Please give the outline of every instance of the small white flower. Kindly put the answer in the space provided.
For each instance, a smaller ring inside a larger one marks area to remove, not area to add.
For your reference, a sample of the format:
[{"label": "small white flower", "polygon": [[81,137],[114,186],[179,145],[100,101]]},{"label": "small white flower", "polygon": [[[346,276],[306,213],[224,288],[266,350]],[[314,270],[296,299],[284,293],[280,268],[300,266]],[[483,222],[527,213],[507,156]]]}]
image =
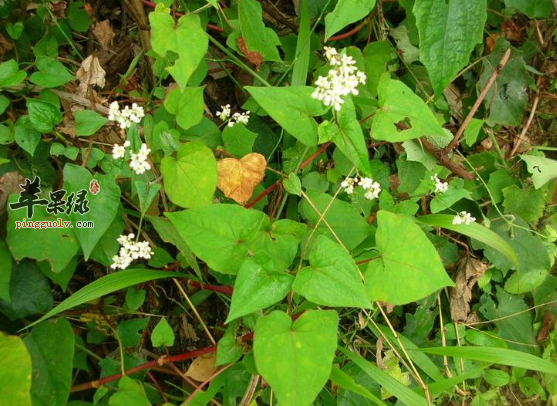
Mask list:
[{"label": "small white flower", "polygon": [[359,181],[360,186],[361,186],[366,190],[370,189],[373,187],[373,183],[374,183],[372,178],[364,177]]},{"label": "small white flower", "polygon": [[221,106],[221,111],[217,111],[216,115],[220,118],[221,121],[225,121],[230,117],[231,113],[231,109],[230,104],[225,104],[227,105]]},{"label": "small white flower", "polygon": [[126,235],[122,235],[116,240],[121,246],[118,255],[112,257],[111,269],[116,269],[118,268],[123,269],[127,268],[134,260],[142,258],[145,259],[150,259],[153,254],[154,254],[148,242],[147,241],[141,242],[134,242],[135,235],[133,233]]},{"label": "small white flower", "polygon": [[366,190],[364,197],[369,200],[377,199],[378,198],[381,191],[381,187],[379,183],[378,182],[374,182],[372,181],[370,186],[368,187],[361,186]]},{"label": "small white flower", "polygon": [[471,216],[471,214],[465,211],[462,211],[455,216],[452,222],[452,224],[457,225],[463,224],[468,225],[476,221],[476,218]]},{"label": "small white flower", "polygon": [[131,110],[129,106],[125,106],[124,109],[120,110],[118,102],[116,100],[110,104],[109,108],[109,112],[108,119],[118,123],[121,129],[126,129],[130,127],[132,123],[140,123],[141,120],[145,115],[143,107],[137,105],[137,103],[133,103]]},{"label": "small white flower", "polygon": [[129,164],[130,168],[135,171],[135,173],[139,175],[145,173],[146,171],[151,169],[150,165],[147,160],[148,160],[148,156],[151,151],[147,146],[147,144],[143,143],[140,150],[137,154],[132,152],[131,155],[131,160]]},{"label": "small white flower", "polygon": [[438,193],[444,193],[448,191],[449,185],[447,182],[443,182],[438,178],[437,174],[434,174],[431,178],[435,183],[435,192]]},{"label": "small white flower", "polygon": [[125,158],[125,143],[124,146],[121,146],[117,144],[114,144],[112,152],[112,157],[115,159]]},{"label": "small white flower", "polygon": [[357,95],[358,91],[357,88],[359,84],[365,84],[366,80],[366,75],[357,69],[355,60],[350,56],[343,54],[340,58],[336,49],[325,47],[325,55],[332,67],[329,71],[327,76],[320,76],[315,82],[316,90],[312,93],[312,97],[323,102],[327,106],[333,106],[336,111],[340,110],[344,101],[344,97],[350,94]]},{"label": "small white flower", "polygon": [[237,113],[237,112],[233,114],[227,125],[232,128],[235,124],[240,123],[247,125],[249,121],[250,115],[250,113],[251,112],[247,111],[242,113]]},{"label": "small white flower", "polygon": [[358,184],[358,178],[356,177],[354,178],[347,178],[341,182],[341,186],[348,195],[353,194],[355,186]]}]

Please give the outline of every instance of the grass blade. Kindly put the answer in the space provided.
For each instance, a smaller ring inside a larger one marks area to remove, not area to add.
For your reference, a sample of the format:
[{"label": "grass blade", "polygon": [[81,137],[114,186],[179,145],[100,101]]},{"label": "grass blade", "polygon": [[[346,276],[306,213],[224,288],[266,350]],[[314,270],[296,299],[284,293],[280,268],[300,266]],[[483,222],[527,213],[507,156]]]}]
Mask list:
[{"label": "grass blade", "polygon": [[517,367],[531,370],[541,372],[557,375],[557,365],[549,361],[533,355],[519,351],[494,347],[431,347],[429,348],[420,348],[419,351],[432,354],[463,358],[489,363],[499,364],[513,367]]},{"label": "grass blade", "polygon": [[309,15],[308,4],[308,0],[301,0],[300,5],[300,19],[296,50],[291,83],[292,86],[305,86],[308,73],[310,54],[310,50],[311,46],[310,41],[311,37]]},{"label": "grass blade", "polygon": [[339,346],[339,350],[358,366],[373,379],[400,400],[408,406],[428,406],[425,397],[421,396],[392,377],[375,365],[356,354]]},{"label": "grass blade", "polygon": [[349,375],[337,367],[333,366],[331,373],[330,379],[333,383],[342,388],[351,391],[368,399],[372,401],[376,404],[380,406],[388,406],[382,400],[374,395],[361,385],[355,382],[353,378]]},{"label": "grass blade", "polygon": [[109,274],[85,286],[66,299],[37,320],[25,327],[25,329],[29,328],[53,316],[82,304],[99,298],[125,288],[150,281],[159,279],[175,277],[188,277],[188,274],[173,272],[142,269],[132,269],[128,270],[124,270]]},{"label": "grass blade", "polygon": [[474,223],[467,225],[457,225],[451,224],[455,216],[443,214],[432,214],[432,215],[419,216],[418,221],[423,223],[429,225],[443,228],[460,233],[469,237],[477,240],[491,247],[506,256],[515,266],[518,271],[519,263],[518,258],[514,250],[506,241],[493,231],[478,223]]}]

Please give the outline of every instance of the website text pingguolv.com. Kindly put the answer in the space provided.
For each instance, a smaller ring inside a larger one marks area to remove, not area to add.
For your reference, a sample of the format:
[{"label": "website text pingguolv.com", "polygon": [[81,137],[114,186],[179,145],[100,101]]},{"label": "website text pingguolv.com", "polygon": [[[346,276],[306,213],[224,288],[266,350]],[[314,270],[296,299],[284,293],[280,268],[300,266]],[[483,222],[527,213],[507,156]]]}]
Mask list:
[{"label": "website text pingguolv.com", "polygon": [[[71,221],[64,221],[59,217],[56,221],[35,221],[24,219],[21,221],[15,221],[15,229],[28,228],[40,229],[61,228],[73,228],[74,226]],[[94,221],[76,221],[75,224],[76,228],[94,228]]]}]

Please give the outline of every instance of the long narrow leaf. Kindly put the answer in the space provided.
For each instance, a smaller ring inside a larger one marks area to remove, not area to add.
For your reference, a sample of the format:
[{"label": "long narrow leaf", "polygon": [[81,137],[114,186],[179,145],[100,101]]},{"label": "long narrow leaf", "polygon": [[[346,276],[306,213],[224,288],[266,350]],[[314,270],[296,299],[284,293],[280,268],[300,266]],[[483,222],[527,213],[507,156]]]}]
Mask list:
[{"label": "long narrow leaf", "polygon": [[455,216],[443,214],[432,214],[432,215],[419,216],[418,221],[423,223],[429,225],[443,228],[460,233],[469,237],[477,240],[491,247],[506,256],[509,260],[513,262],[518,270],[519,264],[517,255],[513,248],[502,238],[497,234],[491,230],[480,224],[474,223],[467,225],[459,225],[451,224]]},{"label": "long narrow leaf", "polygon": [[[410,356],[415,364],[431,378],[436,381],[439,381],[445,379],[439,370],[438,366],[426,355],[418,351],[410,352]],[[388,327],[381,325],[378,326],[391,342],[399,351],[401,349],[391,331]],[[410,340],[398,332],[398,336],[403,346],[409,350],[419,349],[419,347]],[[369,324],[368,326],[378,339],[381,336],[379,332],[373,325]]]},{"label": "long narrow leaf", "polygon": [[339,347],[339,351],[343,353],[373,379],[400,400],[408,406],[426,406],[427,404],[425,397],[419,395],[395,379],[375,365],[366,360],[360,356],[346,349]]},{"label": "long narrow leaf", "polygon": [[175,277],[188,277],[189,275],[182,273],[142,269],[131,269],[117,272],[107,275],[85,286],[76,292],[52,309],[39,319],[24,328],[29,328],[53,316],[82,304],[99,298],[125,288],[150,281],[159,279]]},{"label": "long narrow leaf", "polygon": [[533,355],[519,351],[494,347],[432,347],[430,348],[421,348],[418,350],[426,353],[463,358],[479,361],[516,367],[557,375],[557,365],[549,361]]},{"label": "long narrow leaf", "polygon": [[374,402],[380,406],[388,406],[382,400],[374,395],[361,385],[355,382],[353,378],[349,375],[337,367],[333,366],[331,372],[330,379],[333,383],[342,388],[351,391],[368,399]]},{"label": "long narrow leaf", "polygon": [[311,37],[309,16],[308,1],[310,0],[300,0],[300,10],[299,29],[294,63],[291,84],[293,86],[305,86],[308,74],[310,54],[310,41]]},{"label": "long narrow leaf", "polygon": [[449,390],[453,390],[455,385],[460,383],[465,380],[478,378],[484,368],[475,368],[460,375],[434,382],[428,385],[431,394],[436,395]]}]

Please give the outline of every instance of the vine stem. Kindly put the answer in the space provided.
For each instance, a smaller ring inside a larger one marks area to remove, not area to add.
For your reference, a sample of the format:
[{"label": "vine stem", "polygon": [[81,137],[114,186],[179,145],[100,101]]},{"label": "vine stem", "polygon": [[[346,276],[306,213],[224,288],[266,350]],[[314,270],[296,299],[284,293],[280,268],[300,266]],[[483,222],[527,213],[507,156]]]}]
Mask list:
[{"label": "vine stem", "polygon": [[[170,364],[191,359],[217,351],[217,345],[212,346],[197,350],[170,356],[164,355],[155,360],[149,361],[145,363],[129,369],[121,373],[114,374],[103,378],[80,384],[73,386],[70,391],[72,393],[78,392],[90,389],[95,389],[101,386],[101,385],[115,381],[123,377],[148,369],[155,367],[161,367]],[[252,341],[254,337],[254,332],[250,332],[240,337],[239,340],[243,342]],[[294,321],[303,315],[306,311],[303,311],[292,316],[292,321]]]},{"label": "vine stem", "polygon": [[465,130],[469,124],[476,113],[487,94],[506,65],[509,60],[511,53],[511,48],[509,47],[501,59],[497,67],[493,72],[488,80],[486,85],[482,91],[468,114],[465,119],[462,125],[459,129],[450,143],[443,151],[445,154],[451,151],[458,146],[460,140]]}]

